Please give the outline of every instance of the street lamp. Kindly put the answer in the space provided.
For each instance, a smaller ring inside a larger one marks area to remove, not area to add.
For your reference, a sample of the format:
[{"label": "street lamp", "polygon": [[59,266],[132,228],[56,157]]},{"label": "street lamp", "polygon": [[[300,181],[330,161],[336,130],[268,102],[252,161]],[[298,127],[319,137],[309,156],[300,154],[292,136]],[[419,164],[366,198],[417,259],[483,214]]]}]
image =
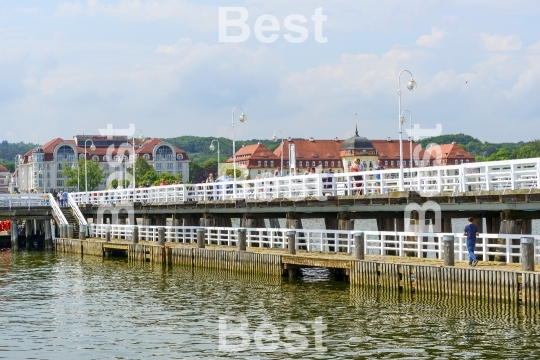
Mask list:
[{"label": "street lamp", "polygon": [[413,76],[411,72],[407,70],[402,70],[398,76],[398,92],[397,92],[399,100],[398,99],[399,105],[398,119],[399,129],[400,155],[400,161],[399,184],[399,191],[404,191],[403,176],[403,157],[402,134],[402,122],[401,101],[401,97],[402,91],[401,93],[400,82],[402,72],[407,72],[411,77],[407,85],[407,87],[410,91],[414,91],[417,87],[417,83],[414,81]]},{"label": "street lamp", "polygon": [[244,114],[244,110],[240,107],[234,107],[232,111],[232,120],[233,140],[233,172],[234,170],[233,177],[234,181],[233,196],[236,197],[236,157],[235,142],[234,121],[234,111],[239,108],[242,112],[242,113],[239,118],[240,123],[241,122],[245,122],[247,119],[246,115]]},{"label": "street lamp", "polygon": [[93,151],[96,149],[92,139],[86,139],[85,142],[85,154],[84,152],[85,158],[85,191],[87,194],[87,141],[91,141],[91,143],[90,150]]},{"label": "street lamp", "polygon": [[18,186],[18,179],[19,173],[18,175],[19,161],[21,156],[22,155],[18,154],[16,155],[15,156],[15,172],[17,172],[17,177],[15,179],[15,186],[19,187]]},{"label": "street lamp", "polygon": [[139,139],[141,142],[145,140],[145,138],[142,131],[139,129],[137,129],[133,132],[132,137],[132,149],[133,155],[132,153],[133,159],[132,158],[133,166],[133,188],[136,188],[136,172],[135,168],[136,162],[135,163],[136,158],[135,151],[135,145],[134,147],[135,141],[135,135],[138,130],[140,133]]},{"label": "street lamp", "polygon": [[410,130],[408,139],[410,143],[410,156],[409,154],[410,159],[409,166],[410,170],[409,177],[413,176],[412,175],[412,165],[413,161],[412,148],[412,139],[413,141],[412,132],[412,113],[408,110],[403,110],[401,113],[400,121],[402,125],[406,123],[406,118],[402,115],[406,112],[409,113],[410,117],[410,122],[409,126]]},{"label": "street lamp", "polygon": [[72,169],[75,169],[76,167],[78,176],[77,179],[78,179],[77,186],[77,192],[80,192],[80,169],[77,161],[72,164]]},{"label": "street lamp", "polygon": [[210,151],[214,151],[215,149],[215,145],[214,147],[213,143],[216,142],[218,146],[217,154],[218,166],[217,165],[218,176],[215,178],[219,177],[219,176],[220,152],[219,141],[215,139],[214,140],[213,139],[209,148]]},{"label": "street lamp", "polygon": [[284,169],[283,166],[283,159],[284,145],[283,132],[280,130],[276,130],[273,135],[272,139],[275,143],[277,140],[276,132],[277,134],[277,132],[281,133],[281,143],[282,147],[281,152],[281,176],[283,176]]}]

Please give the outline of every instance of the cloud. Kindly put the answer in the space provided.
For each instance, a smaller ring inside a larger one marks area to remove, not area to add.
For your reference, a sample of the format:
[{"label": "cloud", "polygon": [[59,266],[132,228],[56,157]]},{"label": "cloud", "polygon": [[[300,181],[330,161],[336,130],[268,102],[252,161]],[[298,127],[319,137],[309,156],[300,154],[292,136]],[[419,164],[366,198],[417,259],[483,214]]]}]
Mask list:
[{"label": "cloud", "polygon": [[533,44],[528,47],[528,50],[533,53],[540,53],[540,41],[537,42]]},{"label": "cloud", "polygon": [[423,35],[416,41],[416,45],[428,47],[433,47],[437,45],[443,37],[447,36],[448,34],[447,32],[432,26],[431,30],[431,34],[429,35]]},{"label": "cloud", "polygon": [[182,38],[177,41],[174,45],[161,45],[154,51],[157,53],[169,54],[172,55],[181,53],[188,49],[191,46],[192,42],[191,38],[187,37],[186,38]]},{"label": "cloud", "polygon": [[487,51],[518,51],[522,49],[522,44],[518,36],[514,35],[503,36],[501,35],[489,35],[485,33],[480,34],[484,46]]}]

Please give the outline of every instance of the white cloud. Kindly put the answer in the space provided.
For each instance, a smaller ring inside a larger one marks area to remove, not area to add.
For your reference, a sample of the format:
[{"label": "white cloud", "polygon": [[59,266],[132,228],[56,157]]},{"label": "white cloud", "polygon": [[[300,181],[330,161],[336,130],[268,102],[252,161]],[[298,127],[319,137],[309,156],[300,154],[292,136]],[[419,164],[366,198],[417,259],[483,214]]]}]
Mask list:
[{"label": "white cloud", "polygon": [[431,34],[429,35],[423,35],[416,41],[416,45],[428,47],[433,47],[437,45],[443,37],[447,36],[448,34],[446,31],[433,27],[431,29]]},{"label": "white cloud", "polygon": [[182,38],[177,41],[174,45],[161,45],[154,51],[157,53],[169,54],[172,55],[181,53],[188,49],[191,46],[192,42],[191,38],[187,37],[186,38]]},{"label": "white cloud", "polygon": [[487,51],[516,51],[521,50],[522,44],[518,36],[514,35],[503,36],[501,35],[491,35],[484,33],[480,34],[480,35],[485,47]]},{"label": "white cloud", "polygon": [[540,53],[540,41],[537,42],[529,46],[528,49],[531,52],[536,53]]}]

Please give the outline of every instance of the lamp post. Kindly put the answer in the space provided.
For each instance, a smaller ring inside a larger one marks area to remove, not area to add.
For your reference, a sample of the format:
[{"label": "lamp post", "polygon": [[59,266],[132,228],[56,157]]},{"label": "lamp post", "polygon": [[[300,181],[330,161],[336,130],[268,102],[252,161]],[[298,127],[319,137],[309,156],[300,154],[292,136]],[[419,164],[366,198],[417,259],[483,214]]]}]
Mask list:
[{"label": "lamp post", "polygon": [[220,156],[220,152],[219,141],[215,139],[211,141],[211,144],[209,148],[210,151],[214,151],[215,149],[215,145],[214,147],[213,143],[216,142],[218,146],[217,155],[217,162],[218,160],[217,170],[218,174],[216,178],[219,177],[219,172]]},{"label": "lamp post", "polygon": [[244,122],[248,119],[247,118],[244,113],[244,110],[240,107],[234,107],[232,111],[232,120],[233,140],[233,180],[234,178],[233,196],[236,197],[236,157],[235,142],[234,121],[234,111],[239,108],[242,112],[242,113],[239,118],[239,122]]},{"label": "lamp post", "polygon": [[398,104],[399,108],[398,117],[399,131],[400,153],[400,161],[399,184],[399,191],[404,191],[403,174],[403,160],[402,127],[402,123],[401,100],[401,94],[402,94],[400,86],[401,84],[400,80],[402,72],[407,72],[411,77],[407,85],[407,87],[411,92],[417,88],[417,84],[414,80],[411,72],[407,70],[402,70],[398,76]]},{"label": "lamp post", "polygon": [[18,176],[19,176],[18,172],[19,164],[19,160],[21,156],[22,155],[18,154],[16,155],[15,156],[15,171],[17,174],[16,178],[15,179],[15,186],[18,187]]},{"label": "lamp post", "polygon": [[409,167],[410,171],[409,176],[410,178],[412,175],[412,165],[413,161],[412,148],[412,113],[408,110],[403,110],[401,113],[400,119],[401,125],[405,124],[406,120],[403,114],[407,112],[410,116],[410,122],[409,126],[410,130],[408,139],[410,144]]},{"label": "lamp post", "polygon": [[93,151],[96,149],[92,139],[86,139],[85,142],[85,154],[84,152],[85,158],[85,191],[87,194],[87,141],[91,141],[91,143],[90,150]]},{"label": "lamp post", "polygon": [[283,176],[284,169],[283,166],[283,159],[284,145],[283,132],[280,130],[276,130],[273,135],[272,139],[275,143],[277,140],[276,132],[277,134],[277,132],[281,133],[281,143],[282,147],[281,152],[281,176]]},{"label": "lamp post", "polygon": [[79,165],[77,160],[76,164],[75,161],[72,165],[72,169],[75,169],[76,167],[78,176],[77,179],[77,192],[81,191],[80,190],[80,170]]},{"label": "lamp post", "polygon": [[136,163],[135,146],[134,147],[135,139],[135,135],[138,130],[140,133],[139,140],[144,142],[145,138],[142,131],[139,129],[137,129],[133,132],[132,137],[132,149],[133,155],[132,153],[133,159],[132,158],[133,168],[133,188],[136,188],[136,171],[135,167]]}]

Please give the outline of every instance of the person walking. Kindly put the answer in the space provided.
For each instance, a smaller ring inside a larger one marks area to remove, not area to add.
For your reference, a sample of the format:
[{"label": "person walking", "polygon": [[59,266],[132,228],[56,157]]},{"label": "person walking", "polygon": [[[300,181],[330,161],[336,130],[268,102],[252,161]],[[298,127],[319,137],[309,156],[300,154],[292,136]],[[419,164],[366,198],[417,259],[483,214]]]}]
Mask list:
[{"label": "person walking", "polygon": [[468,221],[468,225],[465,226],[463,234],[465,236],[467,236],[466,244],[469,255],[469,266],[477,266],[478,261],[474,253],[475,248],[476,244],[476,239],[479,234],[477,226],[473,222],[473,218],[469,216]]}]

